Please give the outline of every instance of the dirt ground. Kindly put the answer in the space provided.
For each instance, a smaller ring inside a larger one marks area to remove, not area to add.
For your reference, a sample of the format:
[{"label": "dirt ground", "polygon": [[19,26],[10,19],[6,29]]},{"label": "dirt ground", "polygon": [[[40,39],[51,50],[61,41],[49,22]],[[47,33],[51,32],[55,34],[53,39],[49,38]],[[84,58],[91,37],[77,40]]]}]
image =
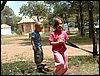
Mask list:
[{"label": "dirt ground", "polygon": [[[28,36],[20,36],[18,37],[10,37],[9,40],[11,40],[11,44],[1,45],[1,62],[4,63],[17,61],[21,61],[19,60],[23,61],[21,60],[26,61],[27,60],[28,61],[29,60],[34,61],[32,48],[30,43],[28,44],[24,43],[28,41],[24,39],[28,39]],[[75,48],[74,48],[70,46],[66,45],[68,49],[68,56],[72,56],[85,55],[91,55],[91,54],[85,51]],[[53,58],[52,48],[51,45],[50,46],[48,40],[47,42],[44,46],[43,44],[44,57],[44,61],[45,59],[49,59]],[[79,44],[77,44],[78,46],[85,49],[90,51],[91,50],[92,52],[92,44],[88,44],[86,45],[85,43],[81,45]]]}]

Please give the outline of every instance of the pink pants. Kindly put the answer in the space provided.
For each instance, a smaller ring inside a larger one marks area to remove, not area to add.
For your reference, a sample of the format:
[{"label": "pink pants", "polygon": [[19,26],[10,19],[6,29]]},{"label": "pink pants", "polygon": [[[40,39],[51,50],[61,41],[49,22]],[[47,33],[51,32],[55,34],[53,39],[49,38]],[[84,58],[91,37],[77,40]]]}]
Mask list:
[{"label": "pink pants", "polygon": [[63,75],[67,72],[68,68],[68,61],[67,50],[64,52],[60,52],[54,51],[54,55],[55,63],[55,70],[54,75]]}]

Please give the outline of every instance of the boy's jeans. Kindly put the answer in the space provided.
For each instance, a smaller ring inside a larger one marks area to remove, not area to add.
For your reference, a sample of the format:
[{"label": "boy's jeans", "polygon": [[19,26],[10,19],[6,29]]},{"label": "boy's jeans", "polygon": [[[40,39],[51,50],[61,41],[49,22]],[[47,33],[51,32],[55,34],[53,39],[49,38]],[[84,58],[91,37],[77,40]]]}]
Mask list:
[{"label": "boy's jeans", "polygon": [[43,61],[43,51],[41,46],[39,49],[38,47],[35,51],[34,49],[34,60],[37,66],[39,64]]}]

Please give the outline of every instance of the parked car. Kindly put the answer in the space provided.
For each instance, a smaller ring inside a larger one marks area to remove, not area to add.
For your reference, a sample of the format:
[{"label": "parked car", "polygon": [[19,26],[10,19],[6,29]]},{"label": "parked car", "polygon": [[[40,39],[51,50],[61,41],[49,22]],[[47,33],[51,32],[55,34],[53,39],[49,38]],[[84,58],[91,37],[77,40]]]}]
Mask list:
[{"label": "parked car", "polygon": [[[94,22],[94,27],[96,32],[99,32],[99,20],[98,22]],[[84,30],[85,32],[89,32],[89,23],[85,23],[84,26]]]},{"label": "parked car", "polygon": [[99,32],[99,20],[96,24],[95,22],[95,28],[96,32]]},{"label": "parked car", "polygon": [[63,27],[64,31],[68,31],[68,24],[66,22]]}]

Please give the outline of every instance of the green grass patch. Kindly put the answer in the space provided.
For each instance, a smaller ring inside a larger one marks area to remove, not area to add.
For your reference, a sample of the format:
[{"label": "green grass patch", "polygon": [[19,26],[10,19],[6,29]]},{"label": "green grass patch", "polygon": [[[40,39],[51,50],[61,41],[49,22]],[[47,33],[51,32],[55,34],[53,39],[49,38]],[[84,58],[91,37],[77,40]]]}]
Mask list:
[{"label": "green grass patch", "polygon": [[[79,36],[76,32],[75,34],[71,34],[67,35],[69,36],[69,41],[73,42],[74,43],[84,43],[82,42],[87,43],[85,42],[89,43],[87,42],[92,42],[92,39],[89,38],[87,33],[84,37]],[[10,44],[12,41],[11,42],[10,38],[17,37],[20,35],[16,35],[14,36],[1,36],[1,44],[5,45],[6,44]],[[46,42],[47,41],[48,43],[49,40],[50,32],[45,32],[45,33],[41,35],[42,42]],[[30,44],[30,39],[22,39],[27,43],[25,44]],[[99,40],[99,36],[100,35],[96,34],[97,39],[97,43]],[[22,37],[24,37],[24,35],[19,36]],[[25,35],[25,37],[26,37],[26,36]]]},{"label": "green grass patch", "polygon": [[10,44],[10,41],[6,38],[1,38],[1,45]]},{"label": "green grass patch", "polygon": [[80,65],[85,64],[89,64],[89,63],[93,64],[97,63],[96,58],[93,58],[93,56],[72,56],[70,57],[69,58],[69,66],[75,65],[76,66],[82,64]]},{"label": "green grass patch", "polygon": [[[83,37],[79,36],[78,35],[76,32],[75,34],[71,34],[67,35],[69,36],[69,41],[77,43],[86,42],[91,42],[91,40],[88,36],[88,33],[87,35]],[[41,39],[45,41],[49,40],[50,33],[48,32],[44,33],[41,37],[43,38]]]},{"label": "green grass patch", "polygon": [[[80,36],[76,33],[72,34],[67,35],[69,36],[69,41],[75,43],[92,43],[92,37],[90,40],[88,32],[85,36],[82,37]],[[48,32],[44,33],[41,37],[42,37],[42,42],[48,42],[49,40],[50,33]],[[97,44],[99,42],[99,38],[98,40],[99,36],[98,33],[97,35],[96,33]]]},{"label": "green grass patch", "polygon": [[[73,56],[69,57],[69,75],[76,75],[74,74],[80,75],[78,74],[83,75],[87,75],[85,74],[89,75],[93,74],[94,76],[95,74],[98,75],[99,74],[99,70],[97,69],[99,69],[98,65],[96,61],[96,58],[94,58],[91,56]],[[41,73],[36,70],[35,68],[36,68],[35,64],[32,63],[34,62],[23,61],[25,62],[21,61],[13,63],[9,63],[1,64],[1,75],[51,75],[54,69],[53,64],[51,64],[55,62],[52,60],[49,61],[51,62],[47,65],[50,67],[52,67],[50,71],[49,69],[49,71],[45,73]],[[92,71],[91,73],[91,69],[92,67]],[[89,71],[88,72],[88,73],[85,72]]]},{"label": "green grass patch", "polygon": [[47,73],[41,73],[36,70],[36,66],[32,63],[34,62],[22,61],[18,61],[20,62],[10,63],[1,64],[1,75],[42,75],[49,74],[49,72]]},{"label": "green grass patch", "polygon": [[82,37],[75,35],[77,36],[73,35],[75,36],[70,36],[69,34],[69,41],[71,41],[77,43],[87,42],[91,42],[91,39],[90,38],[86,36]]},{"label": "green grass patch", "polygon": [[74,57],[69,57],[69,75],[99,75],[99,64],[97,62],[96,56],[94,59],[93,56],[72,56]]},{"label": "green grass patch", "polygon": [[1,45],[11,44],[12,42],[11,38],[18,37],[17,35],[13,36],[1,36]]}]

